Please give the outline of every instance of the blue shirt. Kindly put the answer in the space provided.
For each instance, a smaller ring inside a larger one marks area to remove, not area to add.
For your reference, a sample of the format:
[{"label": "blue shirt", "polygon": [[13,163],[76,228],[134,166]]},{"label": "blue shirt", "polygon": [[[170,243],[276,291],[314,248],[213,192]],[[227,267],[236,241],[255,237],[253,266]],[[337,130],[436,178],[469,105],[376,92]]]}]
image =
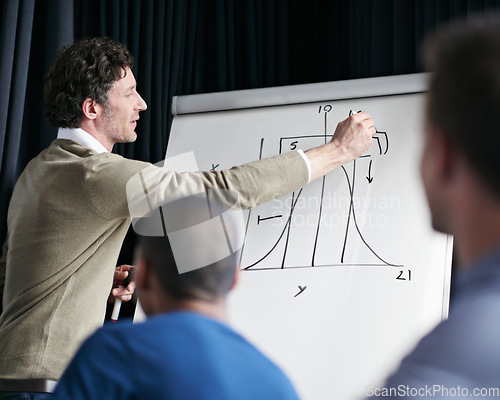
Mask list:
[{"label": "blue shirt", "polygon": [[281,370],[252,345],[227,325],[193,312],[174,312],[153,317],[140,324],[119,323],[107,325],[99,330],[84,343],[60,380],[53,399],[89,400],[108,399],[197,399],[230,400],[298,399],[297,395],[288,379]]},{"label": "blue shirt", "polygon": [[482,398],[500,398],[500,250],[484,257],[465,271],[460,271],[455,284],[455,294],[448,319],[439,324],[433,331],[423,338],[411,354],[404,359],[395,374],[388,379],[383,388],[369,388],[367,395],[385,399],[417,398]]}]

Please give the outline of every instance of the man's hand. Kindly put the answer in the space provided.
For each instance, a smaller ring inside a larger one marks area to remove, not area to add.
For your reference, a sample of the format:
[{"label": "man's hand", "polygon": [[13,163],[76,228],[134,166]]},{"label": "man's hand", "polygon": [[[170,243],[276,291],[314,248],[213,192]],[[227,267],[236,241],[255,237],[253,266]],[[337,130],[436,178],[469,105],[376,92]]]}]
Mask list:
[{"label": "man's hand", "polygon": [[108,298],[108,302],[114,302],[116,297],[124,302],[126,302],[132,299],[132,296],[135,290],[136,285],[135,281],[131,281],[126,287],[119,288],[119,282],[125,280],[129,275],[131,268],[135,267],[128,265],[123,265],[115,268],[113,283],[113,288]]},{"label": "man's hand", "polygon": [[372,143],[372,137],[376,132],[374,122],[369,114],[365,112],[360,112],[351,116],[344,120],[338,123],[334,134],[330,142],[322,146],[309,150],[305,153],[309,160],[311,165],[311,181],[312,181],[328,173],[344,164],[357,158],[367,151]]}]

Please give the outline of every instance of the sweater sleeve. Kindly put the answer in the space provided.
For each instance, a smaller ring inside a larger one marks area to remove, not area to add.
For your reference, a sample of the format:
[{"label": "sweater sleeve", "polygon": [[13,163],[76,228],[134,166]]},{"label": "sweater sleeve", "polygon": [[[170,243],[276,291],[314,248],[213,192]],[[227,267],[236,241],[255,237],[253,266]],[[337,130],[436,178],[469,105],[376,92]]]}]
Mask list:
[{"label": "sweater sleeve", "polygon": [[234,191],[238,196],[240,207],[247,209],[301,188],[308,183],[308,167],[297,150],[284,154],[234,167],[228,170],[179,173],[146,163],[130,160],[109,154],[98,162],[89,163],[85,173],[85,182],[90,202],[101,215],[111,218],[125,218],[130,216],[130,210],[134,209],[134,204],[143,203],[147,196],[148,207],[153,209],[180,198],[212,189],[224,189]]}]

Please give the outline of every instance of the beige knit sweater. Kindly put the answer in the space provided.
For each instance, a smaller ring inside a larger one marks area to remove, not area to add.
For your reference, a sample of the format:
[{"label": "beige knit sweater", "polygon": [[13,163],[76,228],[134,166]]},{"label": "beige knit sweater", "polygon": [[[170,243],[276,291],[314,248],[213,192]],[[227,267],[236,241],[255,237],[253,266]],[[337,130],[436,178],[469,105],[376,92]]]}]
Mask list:
[{"label": "beige knit sweater", "polygon": [[[107,297],[111,289],[114,269],[123,240],[130,223],[125,184],[135,174],[152,164],[126,159],[113,153],[98,153],[74,141],[57,138],[50,146],[30,162],[16,184],[8,211],[8,235],[0,265],[0,295],[3,287],[3,312],[0,318],[0,378],[26,379],[31,378],[58,379],[83,340],[104,322]],[[306,185],[308,178],[307,167],[297,151],[218,172],[184,173],[164,172],[159,182],[161,189],[157,201],[198,192],[200,184],[207,188],[228,188],[238,191],[241,207],[249,208]]]}]

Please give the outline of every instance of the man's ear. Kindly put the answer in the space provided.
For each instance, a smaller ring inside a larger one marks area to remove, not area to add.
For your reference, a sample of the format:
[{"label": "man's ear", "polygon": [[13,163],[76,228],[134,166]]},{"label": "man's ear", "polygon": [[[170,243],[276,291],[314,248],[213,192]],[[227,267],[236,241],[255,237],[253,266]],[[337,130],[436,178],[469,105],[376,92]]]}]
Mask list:
[{"label": "man's ear", "polygon": [[136,258],[136,269],[135,276],[137,293],[138,299],[145,314],[150,315],[153,313],[155,301],[155,295],[154,290],[152,290],[151,282],[152,276],[152,271],[148,263],[144,258],[140,256]]},{"label": "man's ear", "polygon": [[234,275],[232,284],[229,291],[231,291],[235,288],[239,281],[240,277],[240,266],[238,263],[235,268],[235,273]]},{"label": "man's ear", "polygon": [[457,159],[456,148],[452,142],[447,135],[440,131],[436,131],[438,132],[434,132],[434,145],[436,146],[437,168],[437,172],[442,180],[447,181],[454,178],[456,170],[457,165],[456,164]]},{"label": "man's ear", "polygon": [[83,103],[82,104],[82,110],[85,117],[92,120],[97,118],[99,115],[101,111],[100,109],[101,107],[98,103],[89,97],[89,98],[85,99]]},{"label": "man's ear", "polygon": [[136,268],[135,277],[137,288],[141,291],[146,291],[150,288],[151,282],[151,269],[147,261],[142,257],[138,257],[138,261],[136,263]]}]

